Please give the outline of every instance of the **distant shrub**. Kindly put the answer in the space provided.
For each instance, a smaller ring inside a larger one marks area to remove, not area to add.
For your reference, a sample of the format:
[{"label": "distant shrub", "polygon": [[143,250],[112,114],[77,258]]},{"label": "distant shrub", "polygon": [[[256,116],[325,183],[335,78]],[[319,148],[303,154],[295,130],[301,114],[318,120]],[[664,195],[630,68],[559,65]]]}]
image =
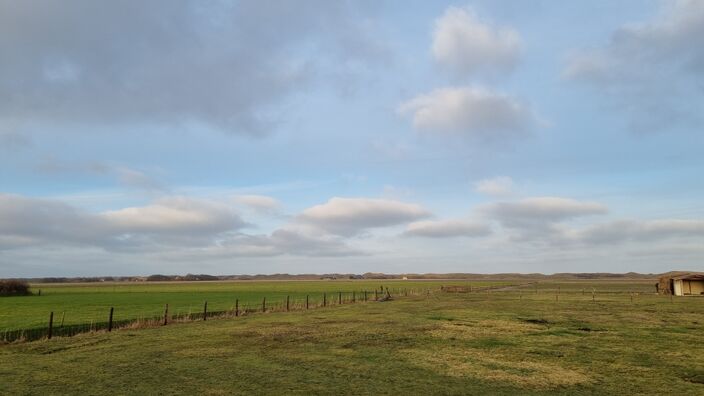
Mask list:
[{"label": "distant shrub", "polygon": [[25,282],[21,281],[13,280],[0,280],[0,296],[14,296],[25,295],[29,294],[29,284]]}]

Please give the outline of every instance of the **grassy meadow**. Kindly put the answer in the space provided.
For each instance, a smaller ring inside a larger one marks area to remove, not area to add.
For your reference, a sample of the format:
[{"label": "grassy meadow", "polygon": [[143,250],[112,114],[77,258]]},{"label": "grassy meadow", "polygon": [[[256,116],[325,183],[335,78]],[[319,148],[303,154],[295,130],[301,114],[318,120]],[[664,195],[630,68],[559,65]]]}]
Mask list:
[{"label": "grassy meadow", "polygon": [[259,307],[265,297],[269,307],[274,308],[281,305],[289,295],[292,304],[303,304],[308,294],[311,305],[322,304],[324,292],[330,304],[336,303],[341,291],[345,300],[351,299],[353,290],[360,299],[364,290],[371,293],[383,286],[392,290],[438,288],[442,285],[473,285],[477,287],[508,284],[512,282],[422,281],[331,280],[326,281],[237,281],[215,282],[168,282],[57,284],[33,284],[31,289],[34,294],[30,296],[0,298],[0,332],[11,330],[27,329],[47,326],[49,313],[53,311],[55,324],[73,325],[107,321],[110,308],[114,307],[114,320],[124,320],[156,317],[163,315],[165,304],[169,304],[170,314],[175,315],[202,312],[204,301],[208,302],[208,311],[219,311],[232,310],[237,299],[241,309]]},{"label": "grassy meadow", "polygon": [[[132,394],[466,394],[687,394],[704,394],[704,299],[696,297],[673,298],[653,295],[650,282],[591,282],[546,283],[487,292],[455,293],[435,292],[380,302],[357,303],[305,311],[268,313],[134,330],[122,330],[0,346],[0,394],[100,394],[105,393]],[[304,285],[278,285],[288,292]]]}]

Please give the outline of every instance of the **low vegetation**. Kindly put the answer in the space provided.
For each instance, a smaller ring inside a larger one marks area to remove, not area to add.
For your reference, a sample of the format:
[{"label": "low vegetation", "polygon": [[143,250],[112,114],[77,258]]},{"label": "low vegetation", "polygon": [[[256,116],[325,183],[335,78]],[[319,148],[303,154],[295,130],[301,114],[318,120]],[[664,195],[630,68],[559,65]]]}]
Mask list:
[{"label": "low vegetation", "polygon": [[[357,281],[347,280],[319,281],[237,281],[203,282],[115,282],[68,284],[32,284],[35,296],[3,298],[0,302],[0,340],[5,331],[42,328],[47,326],[50,312],[54,312],[55,325],[76,325],[106,322],[110,309],[114,307],[114,319],[118,321],[155,318],[163,315],[165,304],[169,304],[169,313],[180,316],[202,312],[206,300],[210,312],[233,310],[237,300],[241,309],[260,307],[263,299],[267,298],[267,306],[273,309],[280,306],[288,296],[294,305],[301,305],[308,295],[311,305],[322,304],[324,293],[334,303],[339,292],[343,292],[343,299],[350,299],[355,291],[358,297],[365,290],[371,293],[383,286],[393,290],[437,288],[444,284],[470,284],[466,281],[417,281],[365,280]],[[510,281],[478,281],[470,283],[476,287],[508,285]]]},{"label": "low vegetation", "polygon": [[24,296],[30,294],[30,287],[28,283],[22,281],[12,280],[0,280],[0,296]]},{"label": "low vegetation", "polygon": [[605,281],[546,283],[522,287],[466,293],[433,292],[419,296],[399,297],[384,303],[351,304],[300,312],[283,312],[133,330],[122,330],[0,346],[0,394],[102,394],[118,388],[122,393],[161,394],[504,394],[701,394],[704,390],[704,345],[700,339],[704,328],[704,300],[696,297],[675,299],[654,295],[649,283],[607,282]]}]

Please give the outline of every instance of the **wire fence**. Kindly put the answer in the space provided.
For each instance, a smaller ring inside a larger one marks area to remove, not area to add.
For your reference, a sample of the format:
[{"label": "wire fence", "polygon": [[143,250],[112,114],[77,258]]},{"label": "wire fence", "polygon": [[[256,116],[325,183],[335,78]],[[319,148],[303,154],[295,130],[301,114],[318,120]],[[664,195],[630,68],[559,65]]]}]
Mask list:
[{"label": "wire fence", "polygon": [[209,310],[207,300],[203,304],[203,308],[200,312],[175,313],[169,312],[169,305],[165,304],[163,314],[156,316],[114,320],[114,314],[119,308],[111,307],[104,317],[108,320],[85,323],[64,325],[63,321],[65,312],[59,317],[50,312],[48,316],[47,325],[38,327],[19,329],[9,329],[0,331],[0,341],[5,343],[31,341],[56,337],[69,337],[84,333],[99,332],[108,332],[121,329],[134,329],[161,326],[176,323],[182,323],[196,321],[205,321],[209,319],[232,318],[260,313],[299,311],[331,307],[355,303],[388,301],[394,297],[427,294],[431,293],[430,289],[391,289],[382,287],[372,291],[368,290],[347,292],[323,293],[321,298],[310,299],[311,295],[306,295],[305,299],[288,297],[272,301],[264,297],[261,302],[246,301],[241,303],[236,297],[232,309],[226,310]]}]

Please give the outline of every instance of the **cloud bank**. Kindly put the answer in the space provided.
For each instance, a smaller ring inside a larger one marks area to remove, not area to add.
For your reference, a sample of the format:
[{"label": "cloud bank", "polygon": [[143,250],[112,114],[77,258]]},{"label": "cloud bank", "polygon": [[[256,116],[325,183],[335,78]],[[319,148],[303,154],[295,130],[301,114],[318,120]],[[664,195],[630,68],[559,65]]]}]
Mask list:
[{"label": "cloud bank", "polygon": [[704,47],[697,42],[704,34],[704,2],[693,0],[664,1],[659,15],[652,21],[624,25],[612,33],[610,40],[605,45],[589,49],[578,50],[571,54],[564,72],[565,77],[591,85],[606,96],[610,103],[629,116],[631,127],[636,131],[654,131],[671,130],[676,126],[701,124],[704,104],[700,81],[704,75]]},{"label": "cloud bank", "polygon": [[[136,124],[175,127],[202,125],[232,133],[261,135],[268,132],[281,118],[281,108],[292,94],[311,84],[324,74],[325,63],[321,59],[335,57],[346,64],[373,63],[378,59],[378,39],[372,40],[366,26],[356,19],[363,10],[361,5],[330,1],[277,2],[275,6],[255,1],[237,2],[201,2],[188,0],[118,1],[81,0],[68,2],[29,0],[0,3],[0,51],[3,55],[0,77],[0,119],[66,126],[85,125],[91,126]],[[336,68],[337,76],[347,71]]]},{"label": "cloud bank", "polygon": [[488,73],[493,74],[512,70],[518,61],[522,48],[522,41],[517,31],[510,28],[493,26],[483,21],[471,9],[454,7],[449,7],[441,17],[436,20],[433,34],[432,53],[437,63],[456,75],[465,76],[480,73]]}]

